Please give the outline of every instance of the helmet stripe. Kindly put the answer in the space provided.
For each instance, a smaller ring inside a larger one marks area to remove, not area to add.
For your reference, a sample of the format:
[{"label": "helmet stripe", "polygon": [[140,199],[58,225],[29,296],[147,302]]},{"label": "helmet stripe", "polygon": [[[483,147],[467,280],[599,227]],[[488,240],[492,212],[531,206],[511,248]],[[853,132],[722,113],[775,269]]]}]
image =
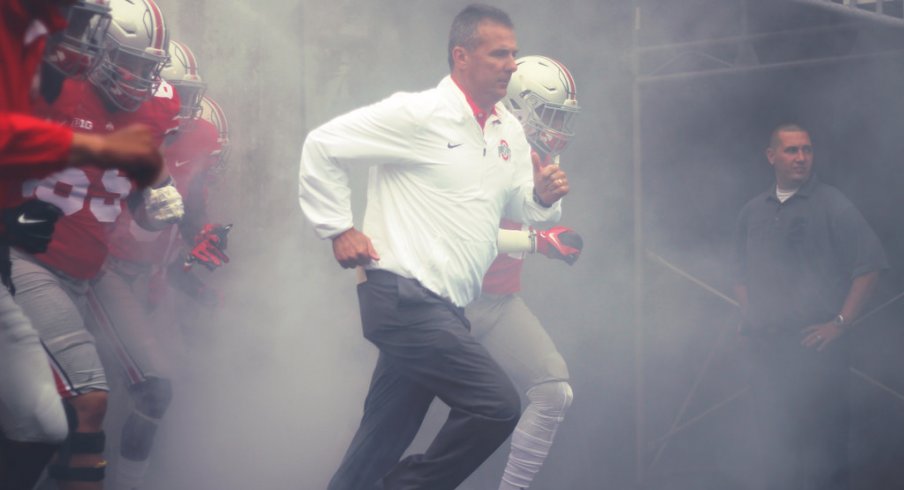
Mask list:
[{"label": "helmet stripe", "polygon": [[156,49],[164,50],[166,42],[166,29],[164,19],[162,13],[159,8],[153,0],[144,0],[149,9],[153,17],[153,23],[156,28],[154,34],[153,47]]},{"label": "helmet stripe", "polygon": [[556,60],[551,58],[546,58],[560,68],[561,72],[565,74],[567,80],[569,93],[568,94],[568,99],[575,99],[576,93],[576,89],[574,80],[569,70],[560,62]]},{"label": "helmet stripe", "polygon": [[187,46],[179,42],[173,41],[181,51],[184,55],[187,65],[188,73],[193,75],[197,75],[198,69],[196,59],[193,54],[193,53]]},{"label": "helmet stripe", "polygon": [[224,136],[228,137],[228,124],[224,114],[220,106],[214,100],[209,97],[205,96],[204,100],[208,102],[213,112],[215,112],[215,119],[220,122],[220,131]]}]

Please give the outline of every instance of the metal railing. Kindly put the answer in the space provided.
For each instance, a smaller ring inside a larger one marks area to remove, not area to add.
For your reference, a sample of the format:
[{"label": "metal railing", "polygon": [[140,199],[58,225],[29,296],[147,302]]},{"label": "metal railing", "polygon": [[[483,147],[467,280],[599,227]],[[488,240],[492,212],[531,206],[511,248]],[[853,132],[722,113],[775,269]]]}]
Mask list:
[{"label": "metal railing", "polygon": [[849,15],[860,19],[876,21],[900,27],[904,25],[904,0],[792,0],[797,3],[812,5],[835,11],[844,15]]}]

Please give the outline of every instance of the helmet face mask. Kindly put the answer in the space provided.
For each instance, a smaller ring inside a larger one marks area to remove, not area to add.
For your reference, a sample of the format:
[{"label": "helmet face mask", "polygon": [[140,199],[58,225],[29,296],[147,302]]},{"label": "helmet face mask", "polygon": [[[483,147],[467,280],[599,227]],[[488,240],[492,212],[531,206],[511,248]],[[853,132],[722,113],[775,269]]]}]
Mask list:
[{"label": "helmet face mask", "polygon": [[97,84],[104,92],[110,102],[120,109],[128,111],[134,111],[145,101],[152,96],[159,83],[162,64],[158,57],[151,57],[129,52],[120,48],[113,48],[107,52],[100,64],[92,73],[92,79],[98,79]]},{"label": "helmet face mask", "polygon": [[525,133],[530,143],[548,155],[557,155],[564,151],[574,134],[573,126],[575,117],[580,110],[576,103],[574,105],[554,104],[546,101],[536,93],[527,93],[522,97],[528,104],[529,110],[526,119],[523,123],[525,127]]},{"label": "helmet face mask", "polygon": [[180,117],[186,119],[196,119],[200,117],[201,109],[201,101],[206,91],[206,85],[202,83],[183,82],[178,84],[169,82],[175,87],[179,94],[180,100]]},{"label": "helmet face mask", "polygon": [[104,95],[108,102],[121,110],[134,111],[155,93],[160,81],[160,72],[168,58],[166,50],[169,42],[162,15],[153,0],[138,0],[131,2],[124,0],[111,0],[112,16],[99,65],[90,72],[88,78]]},{"label": "helmet face mask", "polygon": [[575,116],[581,111],[576,99],[574,82],[570,73],[560,62],[541,56],[526,56],[517,60],[518,70],[512,75],[506,97],[502,100],[506,106],[522,123],[528,140],[534,148],[550,156],[556,156],[566,148],[574,134],[573,128]]},{"label": "helmet face mask", "polygon": [[111,21],[110,10],[107,0],[80,0],[66,9],[67,27],[59,34],[52,38],[46,50],[45,59],[48,64],[67,77],[79,77],[83,76],[93,69],[100,59],[100,52]]}]

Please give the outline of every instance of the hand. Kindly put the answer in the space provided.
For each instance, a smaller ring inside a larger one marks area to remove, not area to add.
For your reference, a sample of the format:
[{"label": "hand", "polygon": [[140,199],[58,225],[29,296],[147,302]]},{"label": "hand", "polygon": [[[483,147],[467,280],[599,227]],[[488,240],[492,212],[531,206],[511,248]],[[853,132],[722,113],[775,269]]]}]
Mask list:
[{"label": "hand", "polygon": [[207,224],[198,233],[195,238],[195,245],[184,262],[183,269],[187,272],[195,262],[199,263],[205,266],[209,270],[213,270],[229,262],[229,257],[224,253],[227,246],[227,237],[232,225]]},{"label": "hand", "polygon": [[366,265],[374,261],[381,260],[368,236],[353,228],[351,228],[334,237],[332,241],[334,256],[339,263],[344,268],[353,268],[359,265]]},{"label": "hand", "polygon": [[144,198],[145,214],[150,221],[154,223],[163,225],[174,224],[180,221],[184,215],[184,204],[181,195],[173,184],[168,184],[161,187],[144,189]]},{"label": "hand", "polygon": [[801,345],[808,348],[816,347],[816,351],[823,351],[827,345],[834,341],[844,333],[842,327],[834,322],[828,322],[821,324],[813,325],[808,327],[803,330],[804,336]]},{"label": "hand", "polygon": [[566,227],[560,226],[556,226],[548,230],[536,232],[536,252],[540,253],[550,258],[563,260],[571,266],[579,258],[583,245],[582,237],[577,233]]},{"label": "hand", "polygon": [[62,216],[62,211],[54,205],[40,200],[29,200],[16,207],[2,210],[2,218],[5,226],[6,236],[10,245],[19,247],[25,251],[32,254],[46,252],[52,237],[56,221]]},{"label": "hand", "polygon": [[105,135],[82,133],[74,133],[70,159],[74,165],[91,165],[103,168],[119,168],[134,181],[139,188],[144,188],[157,181],[163,167],[163,160],[153,130],[145,125],[135,124]]},{"label": "hand", "polygon": [[569,192],[569,187],[567,177],[564,171],[556,164],[542,163],[539,154],[533,150],[531,154],[532,158],[534,181],[534,190],[536,197],[540,199],[540,204],[549,207]]}]

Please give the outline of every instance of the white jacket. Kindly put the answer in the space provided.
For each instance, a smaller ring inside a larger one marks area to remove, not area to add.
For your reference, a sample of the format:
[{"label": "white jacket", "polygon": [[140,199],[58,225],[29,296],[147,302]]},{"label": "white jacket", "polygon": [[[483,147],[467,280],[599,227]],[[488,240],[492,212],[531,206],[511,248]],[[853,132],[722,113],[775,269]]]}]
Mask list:
[{"label": "white jacket", "polygon": [[367,202],[362,232],[369,236],[382,260],[369,266],[418,280],[425,287],[463,307],[479,293],[483,275],[496,255],[496,240],[501,216],[543,228],[559,219],[561,210],[559,202],[547,209],[533,202],[533,174],[529,146],[519,121],[499,102],[482,131],[464,95],[449,75],[434,89],[416,93],[398,93],[380,102],[337,117],[309,133],[302,149],[298,198],[303,211],[321,238],[331,238],[353,226],[348,178],[343,165],[370,165]]}]

